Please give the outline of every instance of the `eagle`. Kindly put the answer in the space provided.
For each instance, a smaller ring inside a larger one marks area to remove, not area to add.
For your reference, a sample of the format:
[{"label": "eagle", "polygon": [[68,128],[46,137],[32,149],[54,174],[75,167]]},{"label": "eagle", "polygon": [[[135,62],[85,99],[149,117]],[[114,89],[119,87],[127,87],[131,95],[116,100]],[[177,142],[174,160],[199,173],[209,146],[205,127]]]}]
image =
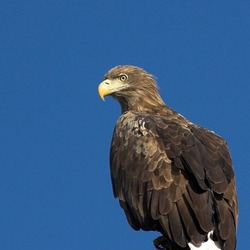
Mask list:
[{"label": "eagle", "polygon": [[238,207],[235,177],[231,157],[226,141],[215,133],[203,127],[196,125],[166,105],[160,96],[155,77],[141,68],[135,66],[126,65],[115,67],[109,70],[98,87],[99,96],[104,100],[105,96],[109,95],[119,102],[121,109],[121,114],[115,126],[110,149],[110,171],[114,196],[119,199],[120,206],[124,211],[129,224],[134,230],[157,231],[162,235],[153,241],[155,249],[217,249],[234,250],[236,246],[236,231],[238,219]]}]

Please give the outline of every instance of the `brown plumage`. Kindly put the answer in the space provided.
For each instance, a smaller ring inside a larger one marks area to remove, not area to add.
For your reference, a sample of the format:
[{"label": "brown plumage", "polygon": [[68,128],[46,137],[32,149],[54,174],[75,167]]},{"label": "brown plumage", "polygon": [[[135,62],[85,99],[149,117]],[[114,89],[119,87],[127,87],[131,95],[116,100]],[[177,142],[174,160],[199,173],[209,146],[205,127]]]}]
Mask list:
[{"label": "brown plumage", "polygon": [[99,93],[102,98],[107,95],[114,97],[121,105],[122,114],[116,124],[113,135],[110,152],[110,167],[114,196],[119,199],[121,207],[124,209],[128,222],[134,230],[158,231],[163,235],[153,242],[158,249],[190,249],[189,243],[198,246],[210,237],[220,245],[221,249],[232,250],[236,248],[236,231],[238,216],[238,209],[234,173],[230,154],[225,140],[214,133],[189,121],[181,115],[166,106],[159,95],[157,85],[153,76],[140,68],[132,66],[117,66],[107,73],[104,80],[99,86]]}]

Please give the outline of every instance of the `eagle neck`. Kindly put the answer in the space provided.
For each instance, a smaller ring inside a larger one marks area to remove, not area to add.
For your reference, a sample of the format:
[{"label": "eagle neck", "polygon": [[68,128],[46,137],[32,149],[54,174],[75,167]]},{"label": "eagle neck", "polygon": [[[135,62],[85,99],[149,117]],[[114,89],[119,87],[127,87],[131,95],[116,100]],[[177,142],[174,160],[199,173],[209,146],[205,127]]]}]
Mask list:
[{"label": "eagle neck", "polygon": [[155,112],[160,109],[164,109],[166,106],[165,104],[159,95],[150,95],[146,96],[142,95],[135,95],[129,94],[127,95],[115,97],[120,104],[122,113],[129,111],[144,112],[148,113]]}]

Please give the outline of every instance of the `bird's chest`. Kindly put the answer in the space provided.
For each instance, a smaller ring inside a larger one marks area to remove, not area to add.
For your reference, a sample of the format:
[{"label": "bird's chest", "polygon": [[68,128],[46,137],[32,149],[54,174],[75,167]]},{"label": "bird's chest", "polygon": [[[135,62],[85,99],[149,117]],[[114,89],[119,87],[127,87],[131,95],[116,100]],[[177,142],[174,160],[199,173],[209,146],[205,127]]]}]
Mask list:
[{"label": "bird's chest", "polygon": [[144,173],[143,169],[147,168],[147,162],[150,150],[150,143],[151,139],[150,130],[148,130],[146,126],[146,122],[143,118],[141,119],[133,119],[130,117],[123,117],[118,120],[115,128],[111,145],[110,160],[111,173],[115,195],[119,196],[117,189],[121,187],[126,191],[134,185],[138,186],[138,181],[143,178],[147,171]]},{"label": "bird's chest", "polygon": [[115,151],[132,156],[135,156],[145,151],[145,147],[147,143],[148,143],[150,139],[150,135],[151,131],[146,128],[146,121],[142,118],[136,119],[133,117],[123,117],[118,120],[116,127],[114,131],[112,143],[112,148],[116,150]]}]

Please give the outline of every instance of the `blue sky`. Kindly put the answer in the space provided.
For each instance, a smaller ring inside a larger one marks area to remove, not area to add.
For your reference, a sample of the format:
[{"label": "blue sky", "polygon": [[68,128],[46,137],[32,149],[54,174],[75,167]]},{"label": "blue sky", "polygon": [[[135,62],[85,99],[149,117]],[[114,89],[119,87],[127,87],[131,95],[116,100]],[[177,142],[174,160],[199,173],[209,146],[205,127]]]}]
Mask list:
[{"label": "blue sky", "polygon": [[157,77],[161,95],[167,104],[194,122],[215,131],[226,139],[230,148],[235,168],[240,208],[240,215],[238,233],[238,249],[246,249],[250,245],[249,230],[250,191],[249,186],[249,156],[250,52],[250,5],[249,1],[119,1],[20,1],[2,0],[0,8],[0,143],[0,241],[1,249],[61,249],[131,249],[152,249],[152,241],[158,234],[154,232],[135,232],[129,227],[117,201],[113,197],[109,173],[109,147],[113,129],[116,121],[120,114],[120,106],[109,97],[103,103],[97,93],[97,87],[107,70],[116,65],[123,64],[130,64],[142,67]]}]

